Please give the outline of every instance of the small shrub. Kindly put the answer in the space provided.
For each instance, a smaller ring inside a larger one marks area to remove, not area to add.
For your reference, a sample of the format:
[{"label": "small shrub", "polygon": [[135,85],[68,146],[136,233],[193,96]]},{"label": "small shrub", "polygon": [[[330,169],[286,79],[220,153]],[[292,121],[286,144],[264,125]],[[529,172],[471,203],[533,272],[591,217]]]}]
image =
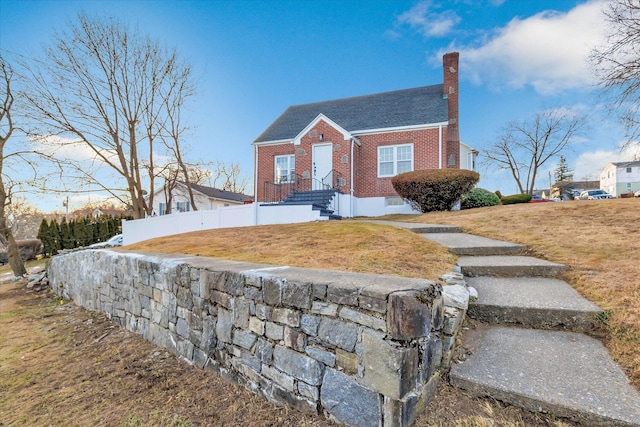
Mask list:
[{"label": "small shrub", "polygon": [[512,195],[506,196],[501,199],[502,204],[504,205],[522,203],[529,203],[531,200],[532,196],[528,194],[516,194]]},{"label": "small shrub", "polygon": [[397,175],[392,178],[392,184],[397,193],[409,202],[413,208],[422,212],[441,211],[451,210],[454,205],[460,200],[461,196],[469,191],[479,180],[479,174],[473,171],[456,169],[429,169],[409,172]]},{"label": "small shrub", "polygon": [[473,188],[466,194],[462,197],[461,204],[461,210],[468,209],[500,205],[501,202],[499,197],[494,193],[485,189],[479,188]]},{"label": "small shrub", "polygon": [[500,199],[502,199],[502,197],[503,197],[501,192],[499,191],[501,190],[496,190],[495,192],[496,196]]},{"label": "small shrub", "polygon": [[8,263],[8,256],[7,252],[0,252],[0,265],[3,265]]}]

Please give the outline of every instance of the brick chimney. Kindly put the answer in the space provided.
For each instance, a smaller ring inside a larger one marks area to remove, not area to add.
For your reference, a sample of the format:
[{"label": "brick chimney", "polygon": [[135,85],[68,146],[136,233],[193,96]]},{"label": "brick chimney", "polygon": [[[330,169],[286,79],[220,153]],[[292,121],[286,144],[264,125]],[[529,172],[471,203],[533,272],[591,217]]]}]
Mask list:
[{"label": "brick chimney", "polygon": [[458,92],[459,52],[448,52],[443,57],[443,71],[444,75],[443,84],[443,95],[448,101],[448,123],[446,135],[446,139],[445,156],[443,160],[447,168],[460,168],[460,144],[459,133]]}]

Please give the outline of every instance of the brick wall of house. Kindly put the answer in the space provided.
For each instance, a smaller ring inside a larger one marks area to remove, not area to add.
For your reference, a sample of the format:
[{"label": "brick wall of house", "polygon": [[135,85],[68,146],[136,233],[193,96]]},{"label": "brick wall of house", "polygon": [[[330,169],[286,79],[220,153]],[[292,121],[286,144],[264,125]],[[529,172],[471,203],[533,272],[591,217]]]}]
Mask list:
[{"label": "brick wall of house", "polygon": [[[257,194],[256,201],[260,202],[265,200],[265,194],[264,181],[274,182],[275,164],[275,156],[295,154],[295,149],[293,145],[289,143],[284,143],[284,144],[260,146],[258,148],[258,162],[256,182],[257,184]],[[298,160],[296,156],[296,163]]]},{"label": "brick wall of house", "polygon": [[[414,170],[439,168],[438,154],[439,150],[439,128],[433,128],[424,130],[399,132],[360,136],[361,147],[356,147],[359,154],[356,158],[356,178],[355,197],[377,197],[398,196],[393,188],[390,177],[378,178],[378,147],[381,146],[412,143],[414,152]],[[443,141],[446,136],[446,128],[443,128]]]},{"label": "brick wall of house", "polygon": [[350,140],[345,140],[343,134],[321,119],[317,125],[301,138],[300,144],[296,149],[296,168],[298,173],[305,177],[313,177],[313,157],[312,152],[314,144],[322,144],[331,143],[333,152],[332,159],[333,168],[342,179],[343,181],[339,189],[345,193],[348,193],[350,186],[350,168],[351,144]]}]

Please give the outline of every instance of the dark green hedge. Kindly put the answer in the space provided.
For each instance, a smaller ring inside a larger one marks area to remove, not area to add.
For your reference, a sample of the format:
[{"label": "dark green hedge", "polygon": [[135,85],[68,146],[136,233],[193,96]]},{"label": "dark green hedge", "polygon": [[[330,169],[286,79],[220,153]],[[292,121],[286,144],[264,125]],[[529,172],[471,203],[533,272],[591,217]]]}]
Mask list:
[{"label": "dark green hedge", "polygon": [[531,200],[532,196],[527,194],[516,194],[512,195],[506,196],[501,199],[503,205],[522,203],[529,203]]},{"label": "dark green hedge", "polygon": [[500,205],[501,203],[500,198],[494,193],[485,189],[479,188],[473,188],[466,194],[462,197],[461,204],[461,210],[483,207]]},{"label": "dark green hedge", "polygon": [[397,175],[392,178],[393,187],[399,195],[409,202],[413,208],[422,212],[441,211],[451,210],[456,203],[461,199],[462,195],[468,192],[479,180],[479,174],[473,171],[456,169],[429,169],[409,172]]}]

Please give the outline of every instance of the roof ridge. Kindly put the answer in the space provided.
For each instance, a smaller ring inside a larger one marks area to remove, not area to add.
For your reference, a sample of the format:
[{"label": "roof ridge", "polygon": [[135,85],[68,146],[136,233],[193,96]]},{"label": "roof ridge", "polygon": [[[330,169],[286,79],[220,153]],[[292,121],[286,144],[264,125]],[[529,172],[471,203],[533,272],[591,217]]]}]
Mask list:
[{"label": "roof ridge", "polygon": [[387,91],[361,95],[340,98],[330,99],[332,100],[319,101],[307,103],[290,105],[287,110],[297,107],[316,105],[328,104],[340,101],[349,101],[367,98],[368,97],[383,96],[387,96],[392,94],[396,94],[401,92],[405,92],[414,91],[420,89],[434,88],[439,86],[441,87],[444,85],[441,83],[438,84],[428,85],[410,88],[400,89]]}]

